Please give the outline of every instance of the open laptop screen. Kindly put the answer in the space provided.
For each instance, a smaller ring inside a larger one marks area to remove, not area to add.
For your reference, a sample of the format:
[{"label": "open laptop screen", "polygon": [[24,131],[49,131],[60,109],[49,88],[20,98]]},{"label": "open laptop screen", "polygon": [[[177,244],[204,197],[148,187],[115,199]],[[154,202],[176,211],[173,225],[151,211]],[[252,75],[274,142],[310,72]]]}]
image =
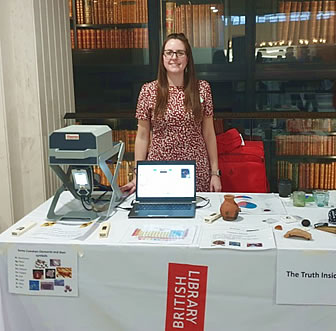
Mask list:
[{"label": "open laptop screen", "polygon": [[196,197],[196,166],[195,161],[137,161],[137,168],[136,200],[141,201],[193,201]]}]

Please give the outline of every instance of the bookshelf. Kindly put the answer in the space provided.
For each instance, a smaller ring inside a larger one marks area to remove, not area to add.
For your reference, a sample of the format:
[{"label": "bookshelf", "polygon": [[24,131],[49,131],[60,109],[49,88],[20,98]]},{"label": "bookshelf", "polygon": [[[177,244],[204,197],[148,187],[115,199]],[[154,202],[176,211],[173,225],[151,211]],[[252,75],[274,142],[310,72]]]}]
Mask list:
[{"label": "bookshelf", "polygon": [[[155,79],[161,45],[168,32],[184,32],[192,44],[196,70],[199,79],[208,80],[211,84],[216,115],[215,125],[217,134],[231,127],[238,127],[248,140],[256,138],[264,140],[267,163],[267,172],[272,191],[276,192],[279,175],[286,176],[284,162],[295,164],[305,163],[330,164],[336,161],[333,149],[330,156],[303,152],[299,155],[289,155],[279,154],[276,140],[284,136],[288,139],[320,139],[325,136],[333,139],[335,130],[328,132],[317,130],[302,132],[291,132],[286,120],[334,120],[336,101],[336,56],[334,22],[335,17],[334,0],[319,1],[237,0],[145,0],[147,12],[146,20],[142,20],[138,6],[144,1],[78,1],[70,0],[69,5],[72,34],[76,108],[76,119],[82,123],[108,124],[115,130],[136,130],[134,115],[138,94],[142,84]],[[147,29],[147,43],[135,41],[134,29]],[[105,7],[105,17],[94,13],[94,3],[100,11]],[[84,11],[91,2],[91,17]],[[127,152],[126,162],[132,161],[132,152]],[[82,4],[82,8],[76,9],[77,3]],[[112,5],[119,5],[119,9],[114,10]],[[121,43],[121,30],[125,34]]]},{"label": "bookshelf", "polygon": [[292,180],[293,190],[298,189],[308,191],[319,189],[335,190],[336,188],[336,125],[336,119],[288,119],[285,124],[286,134],[281,133],[275,136],[275,145],[277,176],[278,180],[282,178],[286,178]]},{"label": "bookshelf", "polygon": [[148,49],[148,17],[147,0],[69,0],[69,16],[72,21],[71,38],[72,49]]}]

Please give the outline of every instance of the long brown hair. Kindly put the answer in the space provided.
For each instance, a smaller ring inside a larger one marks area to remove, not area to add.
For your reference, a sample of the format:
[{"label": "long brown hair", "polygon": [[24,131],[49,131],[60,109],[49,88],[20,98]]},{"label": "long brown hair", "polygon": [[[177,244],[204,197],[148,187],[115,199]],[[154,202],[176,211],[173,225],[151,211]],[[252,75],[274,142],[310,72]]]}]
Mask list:
[{"label": "long brown hair", "polygon": [[185,46],[187,59],[188,59],[187,65],[184,71],[184,90],[185,94],[184,105],[186,110],[192,110],[195,120],[199,123],[202,119],[202,115],[199,91],[199,84],[196,78],[195,70],[191,47],[187,39],[183,33],[172,33],[167,37],[162,46],[158,69],[158,83],[157,96],[155,108],[154,113],[155,117],[162,116],[166,110],[167,105],[168,101],[169,87],[166,68],[164,67],[163,60],[163,55],[165,48],[167,42],[172,39],[177,39],[183,42]]}]

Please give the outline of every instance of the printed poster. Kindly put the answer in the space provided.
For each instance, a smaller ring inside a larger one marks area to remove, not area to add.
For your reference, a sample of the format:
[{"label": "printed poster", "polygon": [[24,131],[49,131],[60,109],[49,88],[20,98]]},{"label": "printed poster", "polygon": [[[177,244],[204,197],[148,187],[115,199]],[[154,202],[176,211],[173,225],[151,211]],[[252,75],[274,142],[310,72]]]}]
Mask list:
[{"label": "printed poster", "polygon": [[336,255],[336,250],[305,250],[279,249],[277,255],[277,272],[276,295],[276,304],[291,304],[295,305],[299,304],[314,305],[336,305],[336,269],[335,265]]},{"label": "printed poster", "polygon": [[8,251],[8,281],[10,293],[32,295],[67,296],[78,296],[78,257],[75,248],[71,246],[57,245],[14,244],[9,246]]}]

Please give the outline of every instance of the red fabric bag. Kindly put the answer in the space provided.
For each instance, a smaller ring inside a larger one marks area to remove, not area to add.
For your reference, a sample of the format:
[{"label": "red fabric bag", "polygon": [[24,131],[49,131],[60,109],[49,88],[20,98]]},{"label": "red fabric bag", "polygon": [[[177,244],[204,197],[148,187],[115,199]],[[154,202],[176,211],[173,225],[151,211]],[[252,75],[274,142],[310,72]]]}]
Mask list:
[{"label": "red fabric bag", "polygon": [[[264,153],[263,141],[246,141],[244,146],[240,145],[242,140],[239,132],[235,129],[230,129],[229,134],[225,133],[216,136],[217,142],[219,168],[221,171],[221,176],[222,192],[259,193],[264,193],[269,192],[269,185],[267,180]],[[238,136],[240,143],[238,147],[237,145]]]}]

